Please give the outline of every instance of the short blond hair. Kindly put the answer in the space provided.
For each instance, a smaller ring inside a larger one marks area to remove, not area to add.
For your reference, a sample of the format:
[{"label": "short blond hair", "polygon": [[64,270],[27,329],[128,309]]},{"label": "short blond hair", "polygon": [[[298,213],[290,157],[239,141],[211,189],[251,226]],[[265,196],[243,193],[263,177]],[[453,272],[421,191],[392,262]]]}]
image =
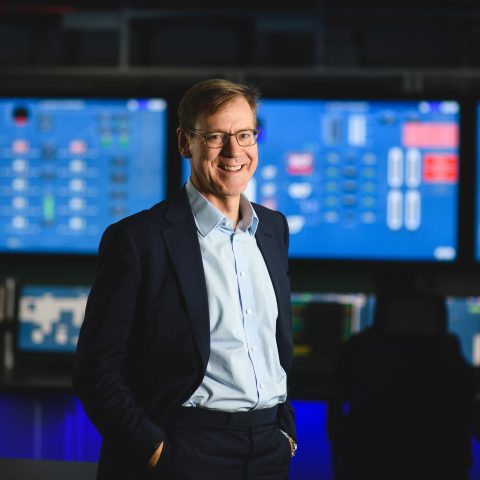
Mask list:
[{"label": "short blond hair", "polygon": [[238,84],[225,79],[209,79],[198,83],[191,87],[185,94],[180,102],[177,110],[180,128],[190,129],[194,129],[198,117],[203,114],[210,115],[214,114],[236,97],[243,97],[247,101],[251,108],[253,113],[255,124],[256,122],[257,103],[261,95],[259,89],[250,85]]}]

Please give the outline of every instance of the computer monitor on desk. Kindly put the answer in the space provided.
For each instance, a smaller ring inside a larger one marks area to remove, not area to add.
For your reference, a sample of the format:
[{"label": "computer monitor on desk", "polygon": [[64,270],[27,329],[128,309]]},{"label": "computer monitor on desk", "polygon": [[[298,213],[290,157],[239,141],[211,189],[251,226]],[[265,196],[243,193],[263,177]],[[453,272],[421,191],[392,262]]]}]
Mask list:
[{"label": "computer monitor on desk", "polygon": [[[355,293],[351,294],[302,292],[294,292],[291,297],[293,317],[294,352],[293,369],[294,375],[311,375],[329,373],[336,357],[339,345],[353,335],[362,331],[366,328],[373,326],[376,298],[374,294]],[[475,367],[480,367],[480,297],[456,297],[450,296],[446,298],[448,331],[457,336],[465,359],[470,364]]]},{"label": "computer monitor on desk", "polygon": [[41,353],[48,354],[73,354],[75,351],[79,333],[84,317],[89,288],[84,286],[22,285],[20,289],[18,302],[17,347],[19,352]]},{"label": "computer monitor on desk", "polygon": [[24,283],[17,285],[16,290],[14,315],[8,330],[12,340],[12,345],[9,349],[11,358],[9,365],[4,364],[0,370],[0,387],[11,388],[55,389],[70,390],[74,356],[81,326],[83,322],[90,287],[83,285],[64,285],[28,284]]},{"label": "computer monitor on desk", "polygon": [[291,382],[292,390],[296,395],[315,396],[323,396],[323,391],[332,373],[340,344],[353,335],[361,331],[371,324],[373,313],[374,297],[363,293],[329,293],[307,292],[294,292],[291,297],[293,320],[294,353],[293,357]]},{"label": "computer monitor on desk", "polygon": [[90,287],[81,285],[20,284],[17,289],[16,313],[13,324],[14,332],[13,362],[10,368],[2,370],[0,381],[5,388],[30,388],[70,390],[74,356],[81,326],[84,318],[86,304]]},{"label": "computer monitor on desk", "polygon": [[460,342],[463,354],[468,363],[475,367],[480,367],[480,297],[472,296],[468,297],[448,297],[447,300],[448,325],[449,331],[457,336]]}]

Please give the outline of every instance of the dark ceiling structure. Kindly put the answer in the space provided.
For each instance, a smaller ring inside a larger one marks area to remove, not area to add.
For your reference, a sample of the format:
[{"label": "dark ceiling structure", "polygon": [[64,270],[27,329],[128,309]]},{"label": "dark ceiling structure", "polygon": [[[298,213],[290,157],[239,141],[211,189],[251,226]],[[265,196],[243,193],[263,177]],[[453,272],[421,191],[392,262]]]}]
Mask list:
[{"label": "dark ceiling structure", "polygon": [[41,83],[46,79],[70,77],[99,80],[99,78],[150,79],[165,85],[213,75],[226,76],[235,79],[256,79],[275,90],[279,78],[295,87],[301,85],[308,90],[314,85],[329,87],[354,84],[361,89],[366,82],[375,88],[399,91],[409,94],[450,90],[462,94],[477,93],[480,76],[480,6],[472,0],[445,1],[409,0],[384,2],[369,0],[358,2],[348,0],[246,1],[229,5],[219,1],[145,1],[95,2],[89,0],[37,2],[19,1],[0,2],[0,86],[18,86],[25,74],[33,76]]}]

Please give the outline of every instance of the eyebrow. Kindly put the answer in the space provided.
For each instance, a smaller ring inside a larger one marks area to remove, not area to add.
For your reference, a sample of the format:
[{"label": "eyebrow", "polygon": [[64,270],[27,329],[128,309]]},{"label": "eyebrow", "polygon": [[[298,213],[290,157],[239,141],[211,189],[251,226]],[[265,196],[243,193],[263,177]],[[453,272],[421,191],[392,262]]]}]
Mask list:
[{"label": "eyebrow", "polygon": [[201,130],[205,133],[216,133],[214,132],[223,133],[235,133],[246,130],[254,130],[257,128],[255,127],[244,127],[238,129],[233,132],[228,131],[223,129],[218,128],[216,129],[209,129]]}]

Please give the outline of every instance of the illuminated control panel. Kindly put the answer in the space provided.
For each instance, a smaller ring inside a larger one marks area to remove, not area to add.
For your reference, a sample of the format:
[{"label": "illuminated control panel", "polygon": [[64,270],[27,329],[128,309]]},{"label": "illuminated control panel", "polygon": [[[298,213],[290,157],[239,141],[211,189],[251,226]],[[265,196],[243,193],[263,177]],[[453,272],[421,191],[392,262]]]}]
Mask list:
[{"label": "illuminated control panel", "polygon": [[2,98],[0,104],[0,252],[53,253],[95,253],[102,233],[108,225],[132,213],[149,207],[164,198],[166,185],[166,102],[160,99],[64,99]]},{"label": "illuminated control panel", "polygon": [[250,198],[263,205],[282,212],[287,216],[291,235],[290,254],[292,258],[453,261],[457,252],[457,213],[459,158],[459,104],[453,101],[334,101],[308,100],[266,100],[261,103],[258,114],[260,131],[259,146],[259,166],[248,190]]}]

